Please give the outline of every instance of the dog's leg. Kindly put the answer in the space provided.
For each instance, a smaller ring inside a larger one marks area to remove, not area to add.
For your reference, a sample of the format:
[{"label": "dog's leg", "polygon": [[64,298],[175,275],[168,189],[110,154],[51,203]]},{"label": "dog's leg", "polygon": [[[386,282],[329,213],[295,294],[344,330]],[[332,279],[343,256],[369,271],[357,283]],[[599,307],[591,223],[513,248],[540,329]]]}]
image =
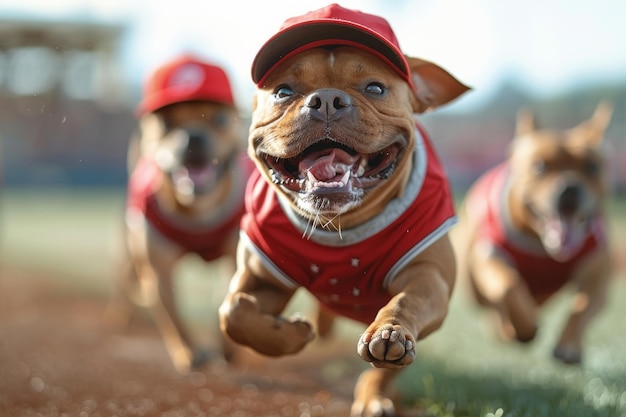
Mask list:
[{"label": "dog's leg", "polygon": [[269,356],[279,356],[297,353],[314,338],[312,327],[307,321],[298,316],[286,318],[280,315],[293,295],[295,290],[286,287],[276,280],[272,276],[261,264],[257,257],[249,253],[241,244],[238,248],[238,268],[231,281],[228,293],[219,309],[220,324],[221,330],[236,342],[248,346],[260,353]]},{"label": "dog's leg", "polygon": [[391,369],[399,369],[412,363],[415,357],[415,342],[438,329],[447,315],[450,297],[455,283],[456,267],[455,256],[448,236],[444,236],[432,244],[421,253],[394,278],[389,285],[388,290],[393,296],[387,304],[379,310],[374,320],[360,337],[357,346],[357,351],[363,360],[370,362],[376,367]]},{"label": "dog's leg", "polygon": [[172,284],[172,271],[174,259],[164,263],[164,259],[170,259],[171,255],[161,257],[156,269],[153,264],[143,253],[141,254],[134,253],[133,261],[125,262],[116,291],[106,308],[104,315],[105,324],[118,330],[127,326],[133,311],[137,306],[150,309],[175,367],[181,373],[186,373],[195,365],[201,364],[201,360],[205,355],[194,354],[191,348],[190,339],[178,317],[175,307]]},{"label": "dog's leg", "polygon": [[174,365],[178,372],[184,374],[200,366],[209,359],[208,353],[193,348],[193,344],[187,331],[180,319],[176,304],[173,280],[173,269],[174,263],[166,264],[159,262],[159,266],[143,272],[143,276],[153,275],[155,279],[150,281],[155,284],[154,291],[154,302],[151,306],[152,313]]},{"label": "dog's leg", "polygon": [[328,310],[324,308],[318,304],[317,309],[316,321],[316,325],[317,333],[319,337],[324,338],[330,337],[331,332],[335,321],[336,316]]},{"label": "dog's leg", "polygon": [[506,292],[502,303],[496,305],[499,314],[502,321],[502,331],[505,338],[514,339],[520,342],[525,343],[532,341],[536,336],[538,329],[538,306],[528,290],[527,286],[520,280],[515,281]]},{"label": "dog's leg", "polygon": [[202,363],[195,356],[201,359],[207,359],[204,353],[196,354],[192,346],[191,340],[179,318],[175,303],[173,283],[175,266],[183,254],[179,247],[170,243],[158,235],[151,235],[152,231],[143,222],[130,229],[127,240],[130,255],[135,267],[137,282],[139,290],[134,292],[138,297],[134,297],[135,303],[149,309],[162,336],[171,359],[177,371],[181,373],[187,373],[194,365]]},{"label": "dog's leg", "polygon": [[393,402],[390,398],[390,386],[400,370],[395,370],[375,368],[364,371],[359,377],[354,390],[354,398],[350,413],[351,417],[383,417],[395,415],[395,408]]},{"label": "dog's leg", "polygon": [[313,339],[314,335],[311,325],[306,321],[298,316],[287,318],[280,316],[282,308],[278,311],[265,309],[268,299],[272,305],[286,304],[291,295],[283,291],[278,291],[267,288],[263,289],[259,288],[258,291],[253,290],[245,292],[237,291],[228,295],[220,308],[220,323],[222,331],[238,343],[250,347],[260,353],[269,356],[280,356],[297,353]]},{"label": "dog's leg", "polygon": [[398,372],[415,360],[415,343],[440,327],[447,315],[450,297],[455,283],[456,266],[454,253],[449,238],[444,236],[427,248],[409,265],[402,270],[389,285],[389,292],[394,296],[379,312],[358,341],[357,351],[363,360],[369,362],[378,369],[366,371],[361,377],[355,389],[355,405],[352,411],[352,416],[394,416],[393,403],[389,396],[389,385]]},{"label": "dog's leg", "polygon": [[603,251],[589,259],[579,270],[579,274],[573,279],[578,287],[571,308],[571,312],[553,352],[554,356],[565,363],[572,364],[579,364],[582,360],[582,340],[586,329],[593,317],[601,310],[605,303],[610,279],[610,258],[607,252]]},{"label": "dog's leg", "polygon": [[120,268],[120,275],[115,279],[113,291],[112,295],[105,309],[103,316],[103,322],[106,327],[115,331],[121,331],[127,328],[130,323],[131,317],[136,304],[133,300],[138,297],[132,295],[140,292],[135,271],[132,264],[129,259],[125,259]]},{"label": "dog's leg", "polygon": [[[260,359],[254,355],[240,344],[235,342],[225,334],[219,330],[219,317],[218,319],[217,325],[218,331],[217,338],[219,338],[220,347],[224,358],[229,364],[244,367],[248,367],[250,362],[254,362]],[[220,277],[224,277],[231,278],[236,270],[235,253],[236,242],[235,240],[232,251],[233,255],[223,259],[223,262],[220,263]],[[224,294],[221,292],[219,293],[215,293],[215,299],[214,300],[218,306],[223,300]]]},{"label": "dog's leg", "polygon": [[472,261],[469,267],[469,273],[480,303],[494,311],[498,321],[498,330],[501,337],[506,340],[517,340],[521,342],[529,342],[535,338],[537,331],[538,306],[517,271],[500,258],[475,251],[471,256]]}]

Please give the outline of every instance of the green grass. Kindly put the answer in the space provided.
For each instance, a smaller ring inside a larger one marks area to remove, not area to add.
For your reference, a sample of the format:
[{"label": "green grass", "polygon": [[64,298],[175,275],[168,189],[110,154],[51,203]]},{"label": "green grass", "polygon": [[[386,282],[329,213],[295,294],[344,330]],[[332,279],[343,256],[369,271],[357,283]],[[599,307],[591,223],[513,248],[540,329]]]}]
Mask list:
[{"label": "green grass", "polygon": [[540,332],[536,340],[528,345],[506,344],[498,340],[493,333],[485,312],[469,304],[461,292],[457,292],[448,320],[441,330],[420,344],[418,354],[422,360],[402,377],[404,396],[426,407],[432,416],[485,416],[500,409],[503,416],[560,416],[575,417],[626,416],[626,334],[623,320],[625,309],[622,301],[626,295],[626,287],[622,281],[615,285],[607,307],[592,325],[586,337],[587,347],[584,366],[580,367],[563,365],[551,359],[550,354],[566,315],[569,297],[565,294],[551,301],[542,315]]},{"label": "green grass", "polygon": [[[460,286],[455,293],[451,311],[443,328],[418,345],[418,361],[401,377],[397,385],[408,405],[420,404],[431,417],[561,417],[626,417],[626,322],[626,285],[624,260],[626,256],[626,199],[610,202],[610,231],[622,269],[616,271],[616,279],[606,308],[594,322],[586,336],[587,348],[583,367],[564,366],[551,359],[550,353],[567,311],[568,294],[562,294],[547,305],[541,317],[541,329],[536,341],[528,345],[510,345],[499,342],[491,330],[487,315],[470,303]],[[121,238],[122,189],[96,192],[69,190],[27,191],[5,190],[0,198],[0,263],[6,267],[29,270],[57,285],[58,290],[105,297],[109,294],[112,278],[117,272],[115,260]],[[183,275],[180,296],[186,298],[184,315],[198,322],[212,314],[226,283],[210,279],[215,270],[191,257],[178,271]],[[359,330],[350,327],[346,334],[352,336]]]}]

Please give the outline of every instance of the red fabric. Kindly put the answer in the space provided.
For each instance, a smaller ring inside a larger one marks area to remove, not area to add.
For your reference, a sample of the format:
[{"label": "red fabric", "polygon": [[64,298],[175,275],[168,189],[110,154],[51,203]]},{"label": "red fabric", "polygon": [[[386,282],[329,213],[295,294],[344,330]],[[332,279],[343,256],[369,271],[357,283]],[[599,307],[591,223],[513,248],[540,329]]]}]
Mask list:
[{"label": "red fabric", "polygon": [[[225,254],[225,245],[232,232],[237,230],[245,208],[242,195],[241,205],[227,218],[218,224],[210,225],[197,229],[191,229],[183,228],[162,212],[159,207],[155,193],[161,179],[160,171],[155,162],[147,160],[141,160],[138,164],[129,180],[127,200],[127,207],[140,210],[152,227],[164,236],[181,246],[184,251],[199,254],[205,261],[211,261],[219,258]],[[239,161],[238,169],[244,170],[247,177],[254,167],[246,154],[242,156]]]},{"label": "red fabric", "polygon": [[561,262],[549,257],[545,251],[537,252],[525,250],[518,245],[511,239],[506,227],[502,220],[502,200],[506,192],[506,187],[508,180],[508,164],[503,163],[484,174],[470,190],[468,196],[468,206],[474,208],[470,215],[479,217],[475,220],[480,222],[479,239],[489,243],[501,253],[505,255],[507,260],[517,269],[527,285],[532,295],[538,300],[543,301],[552,295],[566,284],[570,279],[577,265],[591,253],[606,243],[603,224],[600,218],[596,218],[591,221],[589,229],[589,234],[583,246],[570,260]]},{"label": "red fabric", "polygon": [[431,242],[425,240],[440,227],[445,231],[456,221],[453,203],[446,175],[429,142],[425,139],[427,158],[427,173],[419,193],[408,209],[401,214],[399,218],[374,236],[348,246],[337,247],[324,245],[307,238],[291,222],[280,205],[273,187],[268,185],[258,173],[252,175],[246,193],[247,213],[242,220],[242,230],[256,248],[297,285],[305,287],[325,306],[336,313],[364,323],[370,323],[378,312],[391,298],[385,287],[385,279],[394,265],[411,249],[423,245],[427,247]]}]

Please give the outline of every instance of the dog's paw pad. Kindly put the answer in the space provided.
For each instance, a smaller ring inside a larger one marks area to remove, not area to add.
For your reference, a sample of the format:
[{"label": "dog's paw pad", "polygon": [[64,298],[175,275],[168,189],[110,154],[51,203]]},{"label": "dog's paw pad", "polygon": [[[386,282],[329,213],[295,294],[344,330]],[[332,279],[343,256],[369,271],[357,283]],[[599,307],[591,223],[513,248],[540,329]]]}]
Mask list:
[{"label": "dog's paw pad", "polygon": [[361,358],[378,366],[392,365],[401,366],[407,365],[413,362],[415,357],[415,344],[413,338],[399,326],[391,326],[375,332],[367,332],[362,335],[357,345],[357,351]]}]

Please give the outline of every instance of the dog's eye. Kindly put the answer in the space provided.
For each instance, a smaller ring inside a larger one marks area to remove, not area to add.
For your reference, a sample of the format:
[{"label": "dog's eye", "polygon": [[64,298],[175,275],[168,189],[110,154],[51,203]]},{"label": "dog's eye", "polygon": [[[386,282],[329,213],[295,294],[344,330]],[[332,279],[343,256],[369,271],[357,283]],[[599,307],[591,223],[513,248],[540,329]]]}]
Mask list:
[{"label": "dog's eye", "polygon": [[531,169],[534,174],[539,176],[540,175],[545,174],[548,168],[547,163],[543,160],[535,160],[532,164]]},{"label": "dog's eye", "polygon": [[274,92],[274,97],[279,100],[283,99],[288,98],[294,95],[294,94],[293,90],[289,87],[284,85],[280,85]]},{"label": "dog's eye", "polygon": [[221,111],[214,114],[211,119],[211,124],[216,127],[219,128],[225,128],[229,126],[231,118],[230,117],[229,113],[226,111]]},{"label": "dog's eye", "polygon": [[385,86],[378,82],[373,82],[371,83],[370,83],[366,86],[364,91],[367,93],[375,95],[380,95],[384,94],[385,90]]}]

